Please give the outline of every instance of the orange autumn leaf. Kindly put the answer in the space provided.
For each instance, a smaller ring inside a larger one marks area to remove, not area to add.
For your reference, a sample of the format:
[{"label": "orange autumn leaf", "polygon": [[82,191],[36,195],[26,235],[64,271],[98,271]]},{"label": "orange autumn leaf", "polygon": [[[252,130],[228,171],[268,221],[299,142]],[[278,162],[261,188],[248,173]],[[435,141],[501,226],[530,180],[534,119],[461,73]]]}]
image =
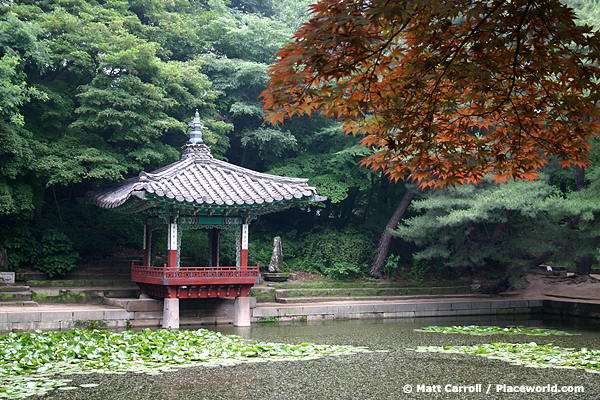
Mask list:
[{"label": "orange autumn leaf", "polygon": [[290,44],[279,50],[277,63],[270,68],[270,84],[262,95],[269,122],[282,122],[284,118],[316,111],[341,121],[347,134],[363,136],[362,143],[378,150],[362,162],[366,167],[387,172],[394,179],[416,180],[424,188],[477,182],[485,175],[492,174],[496,182],[511,179],[536,179],[548,156],[555,156],[564,167],[589,165],[589,140],[598,135],[600,94],[596,83],[600,77],[600,34],[577,24],[572,10],[557,0],[432,0],[421,2],[402,0],[322,0],[311,7],[312,19],[301,27]]}]

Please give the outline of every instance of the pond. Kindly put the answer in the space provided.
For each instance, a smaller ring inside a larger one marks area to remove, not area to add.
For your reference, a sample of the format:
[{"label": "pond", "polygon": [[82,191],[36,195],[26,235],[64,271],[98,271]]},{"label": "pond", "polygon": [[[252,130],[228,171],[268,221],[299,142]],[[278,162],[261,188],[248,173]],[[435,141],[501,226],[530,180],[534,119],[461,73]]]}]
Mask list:
[{"label": "pond", "polygon": [[[416,346],[447,345],[455,346],[497,342],[526,343],[534,341],[539,344],[552,343],[562,347],[600,349],[600,329],[582,320],[558,321],[528,321],[502,320],[422,318],[418,319],[328,321],[319,323],[259,324],[248,328],[218,327],[212,328],[227,334],[235,334],[253,340],[290,343],[338,344],[369,347],[374,352],[328,357],[311,360],[283,361],[222,367],[192,367],[155,376],[129,374],[121,375],[76,375],[71,377],[73,384],[98,383],[100,386],[68,391],[55,390],[42,398],[50,399],[178,399],[267,399],[271,400],[306,399],[510,399],[598,399],[600,395],[600,375],[575,369],[531,368],[474,355],[414,352]],[[432,325],[460,325],[521,325],[565,330],[577,336],[549,336],[503,335],[481,336],[420,332],[414,329]],[[528,385],[565,387],[582,386],[585,393],[508,393],[495,385],[517,386]]]}]

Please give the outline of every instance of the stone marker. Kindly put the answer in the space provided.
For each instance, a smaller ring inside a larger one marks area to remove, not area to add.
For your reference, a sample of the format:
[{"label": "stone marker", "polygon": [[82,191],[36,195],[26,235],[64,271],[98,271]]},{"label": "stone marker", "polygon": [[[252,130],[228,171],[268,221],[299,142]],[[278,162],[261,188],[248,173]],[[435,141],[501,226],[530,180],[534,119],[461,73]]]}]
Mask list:
[{"label": "stone marker", "polygon": [[283,262],[282,248],[281,243],[281,238],[278,236],[274,238],[273,247],[273,251],[270,263],[268,269],[269,273],[275,273],[279,272]]},{"label": "stone marker", "polygon": [[0,272],[0,284],[15,284],[15,280],[16,276],[15,277],[15,272]]}]

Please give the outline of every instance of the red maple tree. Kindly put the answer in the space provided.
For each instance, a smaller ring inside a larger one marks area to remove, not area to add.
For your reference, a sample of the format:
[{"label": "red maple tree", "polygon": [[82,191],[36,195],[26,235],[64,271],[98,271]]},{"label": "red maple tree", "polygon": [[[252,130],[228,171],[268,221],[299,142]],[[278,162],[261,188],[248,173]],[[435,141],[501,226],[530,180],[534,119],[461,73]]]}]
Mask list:
[{"label": "red maple tree", "polygon": [[279,51],[277,63],[270,69],[270,85],[262,94],[269,120],[274,123],[295,115],[320,113],[340,119],[347,133],[362,135],[362,143],[377,148],[377,152],[363,160],[363,164],[375,170],[382,170],[395,180],[406,179],[419,182],[421,187],[435,187],[478,182],[485,174],[492,174],[497,183],[508,178],[535,179],[549,156],[555,156],[563,166],[584,166],[589,164],[590,139],[598,135],[600,94],[598,90],[600,46],[600,34],[589,27],[577,25],[573,11],[558,0],[432,0],[418,1],[396,0],[321,0],[311,7],[312,19],[302,26],[288,45]]}]

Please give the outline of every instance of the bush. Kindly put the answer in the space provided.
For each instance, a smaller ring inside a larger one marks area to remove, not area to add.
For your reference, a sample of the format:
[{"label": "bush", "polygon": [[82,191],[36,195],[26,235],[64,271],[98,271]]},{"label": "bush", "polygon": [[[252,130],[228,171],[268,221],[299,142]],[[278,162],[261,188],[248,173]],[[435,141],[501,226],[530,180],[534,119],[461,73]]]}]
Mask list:
[{"label": "bush", "polygon": [[73,251],[73,244],[69,238],[63,233],[57,230],[51,230],[45,232],[41,238],[39,250],[33,266],[37,269],[48,274],[49,277],[61,277],[67,274],[70,270],[74,269],[79,258],[79,254]]},{"label": "bush", "polygon": [[309,272],[316,272],[321,273],[333,279],[344,280],[360,276],[367,273],[367,264],[374,254],[375,248],[368,236],[352,229],[346,229],[338,231],[331,229],[326,229],[319,232],[307,233],[304,238],[305,252],[299,265],[300,269]]},{"label": "bush", "polygon": [[61,277],[65,275],[77,265],[75,264],[79,259],[79,254],[73,250],[73,244],[66,234],[56,229],[51,229],[37,233],[33,233],[29,230],[25,230],[19,235],[12,236],[5,243],[8,253],[8,260],[10,268],[14,270],[24,267],[32,267],[48,274],[49,277]]},{"label": "bush", "polygon": [[329,267],[324,267],[323,274],[332,279],[343,281],[352,279],[360,276],[363,271],[360,267],[354,264],[346,262],[338,262]]}]

